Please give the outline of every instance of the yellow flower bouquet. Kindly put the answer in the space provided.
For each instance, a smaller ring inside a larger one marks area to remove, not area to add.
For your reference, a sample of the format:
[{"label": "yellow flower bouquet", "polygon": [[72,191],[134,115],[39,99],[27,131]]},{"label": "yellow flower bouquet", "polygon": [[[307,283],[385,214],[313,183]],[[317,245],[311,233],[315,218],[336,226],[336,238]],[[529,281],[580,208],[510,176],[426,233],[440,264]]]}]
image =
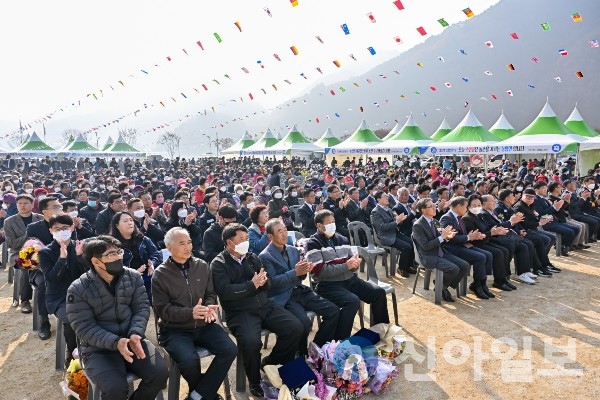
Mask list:
[{"label": "yellow flower bouquet", "polygon": [[25,242],[23,248],[19,252],[19,257],[15,261],[16,266],[21,269],[25,270],[29,270],[38,268],[39,262],[38,256],[38,252],[44,247],[43,243],[37,239],[30,239]]}]

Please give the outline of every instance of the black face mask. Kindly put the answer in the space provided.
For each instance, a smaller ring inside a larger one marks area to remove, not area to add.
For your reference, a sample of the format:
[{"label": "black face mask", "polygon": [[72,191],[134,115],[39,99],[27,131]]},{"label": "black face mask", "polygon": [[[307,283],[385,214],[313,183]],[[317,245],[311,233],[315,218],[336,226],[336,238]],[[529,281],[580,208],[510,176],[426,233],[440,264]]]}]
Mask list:
[{"label": "black face mask", "polygon": [[113,262],[104,263],[105,267],[107,273],[113,276],[119,275],[123,270],[124,268],[122,259],[117,259],[119,260],[111,261]]}]

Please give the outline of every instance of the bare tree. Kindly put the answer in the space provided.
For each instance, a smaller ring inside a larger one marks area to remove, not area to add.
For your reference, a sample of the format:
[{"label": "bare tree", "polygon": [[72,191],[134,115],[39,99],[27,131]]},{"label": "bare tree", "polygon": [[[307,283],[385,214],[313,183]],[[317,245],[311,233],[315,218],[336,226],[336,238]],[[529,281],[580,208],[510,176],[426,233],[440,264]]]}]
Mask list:
[{"label": "bare tree", "polygon": [[213,141],[213,145],[214,143],[221,151],[226,149],[230,147],[235,143],[233,139],[231,138],[221,138]]},{"label": "bare tree", "polygon": [[379,130],[375,130],[374,133],[378,138],[382,139],[391,131],[388,129],[377,129]]},{"label": "bare tree", "polygon": [[10,135],[6,140],[10,148],[14,149],[20,146],[22,143],[24,139],[22,136],[20,132],[16,132],[11,134]]},{"label": "bare tree", "polygon": [[173,132],[165,132],[158,138],[160,139],[156,142],[160,145],[164,145],[166,149],[170,159],[174,159],[176,154],[179,155],[180,143],[182,136],[177,134]]},{"label": "bare tree", "polygon": [[122,129],[118,130],[119,135],[121,135],[125,141],[125,142],[134,147],[135,147],[137,139],[139,132],[134,128],[126,128]]},{"label": "bare tree", "polygon": [[69,141],[69,140],[73,140],[77,138],[79,135],[83,135],[84,139],[88,142],[91,136],[91,132],[84,132],[80,130],[72,128],[70,128],[65,130],[62,133],[62,138],[65,143]]}]

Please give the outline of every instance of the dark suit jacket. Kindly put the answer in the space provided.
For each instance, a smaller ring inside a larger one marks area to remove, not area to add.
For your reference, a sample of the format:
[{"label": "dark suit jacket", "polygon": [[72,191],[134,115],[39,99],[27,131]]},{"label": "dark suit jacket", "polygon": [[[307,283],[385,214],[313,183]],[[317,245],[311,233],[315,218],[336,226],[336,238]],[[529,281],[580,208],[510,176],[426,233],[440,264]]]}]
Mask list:
[{"label": "dark suit jacket", "polygon": [[462,219],[463,222],[467,231],[468,232],[478,230],[486,235],[486,238],[481,240],[477,240],[473,242],[474,245],[485,244],[489,243],[491,236],[491,228],[488,229],[486,224],[477,216],[467,213]]},{"label": "dark suit jacket", "polygon": [[546,198],[536,195],[533,205],[535,211],[537,211],[540,216],[545,215],[551,215],[558,219],[558,212],[554,207]]},{"label": "dark suit jacket", "polygon": [[88,270],[82,256],[77,256],[74,241],[67,247],[67,259],[60,259],[60,246],[53,240],[48,246],[39,251],[39,256],[40,268],[45,277],[46,287],[46,303],[49,313],[54,314],[61,304],[66,302],[67,291],[71,283],[77,279]]},{"label": "dark suit jacket", "polygon": [[98,213],[96,220],[95,227],[95,231],[97,235],[105,235],[109,233],[110,229],[110,224],[113,218],[116,213],[108,205],[105,209]]},{"label": "dark suit jacket", "polygon": [[43,219],[39,221],[28,225],[26,230],[27,238],[36,238],[40,240],[43,244],[47,246],[54,240],[52,235],[50,232],[49,224]]},{"label": "dark suit jacket", "polygon": [[418,254],[424,267],[431,269],[436,268],[440,259],[438,250],[443,246],[439,239],[440,233],[436,231],[435,235],[425,217],[422,216],[417,219],[413,226],[412,233],[412,240],[416,245]]},{"label": "dark suit jacket", "polygon": [[222,239],[222,234],[223,230],[218,222],[215,222],[208,228],[204,234],[202,245],[202,248],[204,253],[205,259],[209,264],[220,252],[224,250],[224,243]]},{"label": "dark suit jacket", "polygon": [[347,216],[349,221],[354,222],[356,221],[366,223],[369,227],[370,223],[370,215],[366,215],[365,209],[361,209],[359,204],[350,199],[346,207]]},{"label": "dark suit jacket", "polygon": [[458,232],[455,236],[444,244],[444,248],[450,250],[457,247],[464,247],[464,245],[470,241],[467,236],[468,232],[464,232],[460,229],[459,224],[456,218],[450,210],[441,218],[440,223],[443,229],[444,228],[449,225]]},{"label": "dark suit jacket", "polygon": [[[410,210],[409,210],[400,203],[397,203],[395,207],[393,207],[393,211],[394,211],[398,214],[404,214],[408,216],[402,223],[398,225],[398,230],[402,233],[407,236],[411,236],[414,222],[417,218],[416,214]],[[406,206],[410,208],[410,204]]]},{"label": "dark suit jacket", "polygon": [[[6,241],[5,246],[8,246],[9,258],[9,266],[14,265],[14,260],[19,257],[19,252],[28,238],[26,228],[20,215],[19,214],[8,217],[4,222],[4,229]],[[32,213],[32,223],[34,223],[44,219],[41,214]]]},{"label": "dark suit jacket", "polygon": [[382,245],[387,246],[393,245],[396,239],[396,234],[398,225],[394,218],[391,210],[386,211],[382,207],[378,206],[371,211],[371,223],[378,238]]},{"label": "dark suit jacket", "polygon": [[300,252],[294,247],[286,244],[286,249],[289,260],[289,264],[285,262],[281,252],[278,248],[271,243],[260,253],[259,258],[271,281],[271,286],[268,295],[271,301],[283,308],[291,296],[293,288],[301,284],[302,279],[295,274],[295,266],[300,260]]},{"label": "dark suit jacket", "polygon": [[339,208],[339,201],[335,201],[330,198],[326,199],[323,204],[323,208],[328,210],[333,211],[337,229],[343,228],[347,229],[347,213],[345,208]]},{"label": "dark suit jacket", "polygon": [[248,228],[251,224],[251,222],[249,212],[246,208],[242,207],[240,207],[237,213],[237,222],[240,223]]},{"label": "dark suit jacket", "polygon": [[525,218],[521,223],[524,229],[529,230],[537,230],[539,223],[539,217],[534,214],[534,208],[533,204],[529,206],[521,201],[518,201],[513,207],[513,211],[523,213]]},{"label": "dark suit jacket", "polygon": [[316,233],[316,226],[314,220],[314,215],[315,213],[308,204],[309,203],[304,203],[298,210],[298,216],[302,225],[301,233],[307,238]]}]

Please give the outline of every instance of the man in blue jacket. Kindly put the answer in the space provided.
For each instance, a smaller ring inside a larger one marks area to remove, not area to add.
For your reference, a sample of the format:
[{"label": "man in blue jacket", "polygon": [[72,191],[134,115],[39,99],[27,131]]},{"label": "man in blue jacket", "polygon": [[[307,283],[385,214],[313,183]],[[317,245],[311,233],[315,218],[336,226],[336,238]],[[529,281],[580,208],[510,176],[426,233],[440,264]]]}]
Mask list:
[{"label": "man in blue jacket", "polygon": [[320,348],[327,342],[333,340],[339,317],[339,307],[313,292],[313,290],[301,283],[313,268],[313,264],[302,258],[297,248],[288,244],[288,232],[283,221],[277,218],[269,220],[266,225],[266,231],[271,243],[260,253],[259,258],[264,268],[271,280],[271,286],[269,292],[269,300],[283,307],[289,311],[303,324],[304,328],[298,351],[301,356],[307,356],[308,337],[313,323],[306,315],[306,311],[312,311],[322,317],[322,322],[313,340]]}]

